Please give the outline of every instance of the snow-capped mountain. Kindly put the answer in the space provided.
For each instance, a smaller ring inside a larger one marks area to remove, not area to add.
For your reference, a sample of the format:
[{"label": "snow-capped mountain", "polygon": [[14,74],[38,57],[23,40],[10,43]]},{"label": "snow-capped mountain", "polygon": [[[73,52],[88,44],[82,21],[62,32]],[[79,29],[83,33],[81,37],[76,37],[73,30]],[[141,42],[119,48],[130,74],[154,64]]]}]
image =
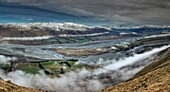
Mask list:
[{"label": "snow-capped mountain", "polygon": [[70,22],[59,23],[53,22],[44,23],[46,22],[37,22],[33,23],[15,23],[3,24],[8,27],[13,27],[18,28],[23,30],[26,29],[24,30],[29,30],[33,28],[45,29],[49,29],[57,31],[63,31],[67,30],[78,31],[86,31],[90,29],[97,28],[102,29],[111,30],[111,27],[97,26],[88,26],[83,24],[79,24]]},{"label": "snow-capped mountain", "polygon": [[[148,25],[143,26],[125,27],[120,27],[102,26],[89,26],[82,24],[73,23],[69,22],[61,23],[50,22],[48,23],[40,22],[36,22],[34,23],[16,23],[4,24],[0,25],[2,30],[11,30],[11,31],[9,34],[11,35],[5,35],[4,33],[4,37],[27,37],[44,36],[48,35],[58,37],[68,37],[85,36],[95,36],[102,35],[107,36],[111,35],[118,36],[137,36],[145,34],[145,35],[150,34],[152,34],[156,32],[168,31],[169,33],[170,29],[170,26],[166,26]],[[12,33],[11,32],[12,32],[16,33],[16,35],[15,35]],[[5,29],[6,28],[8,29]]]},{"label": "snow-capped mountain", "polygon": [[83,24],[79,24],[70,22],[59,23],[53,22],[47,22],[49,23],[43,22],[37,22],[33,23],[14,23],[4,24],[5,26],[10,27],[15,27],[23,30],[26,29],[24,30],[29,30],[33,28],[37,28],[45,30],[45,29],[49,29],[57,31],[64,31],[68,30],[77,31],[87,31],[87,30],[96,28],[99,29],[103,29],[107,30],[112,31],[116,29],[120,30],[123,29],[127,30],[132,29],[130,30],[137,29],[148,29],[157,28],[155,29],[164,28],[170,28],[170,26],[165,26],[155,25],[151,25],[135,26],[131,26],[125,27],[127,26],[122,27],[118,27],[106,26],[88,26]]},{"label": "snow-capped mountain", "polygon": [[45,23],[35,22],[37,23],[14,23],[6,24],[6,26],[17,27],[15,28],[26,29],[30,29],[35,27],[41,29],[48,29],[46,28],[58,31],[67,30],[82,31],[88,30],[88,29],[92,28],[92,27],[81,24],[78,24],[69,22],[61,23],[57,23],[53,22]]},{"label": "snow-capped mountain", "polygon": [[158,25],[144,25],[140,26],[131,26],[117,27],[113,27],[111,28],[118,29],[135,29],[148,28],[170,28],[170,26],[165,26],[167,25],[162,26]]}]

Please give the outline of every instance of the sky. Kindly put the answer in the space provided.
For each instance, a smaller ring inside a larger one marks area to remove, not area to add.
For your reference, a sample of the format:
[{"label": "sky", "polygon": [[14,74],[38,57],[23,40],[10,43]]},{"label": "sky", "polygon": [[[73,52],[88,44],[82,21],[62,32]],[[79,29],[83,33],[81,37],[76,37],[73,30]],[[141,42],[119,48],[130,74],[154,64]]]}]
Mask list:
[{"label": "sky", "polygon": [[[0,18],[4,23],[7,22],[12,22],[7,20],[5,19],[9,19],[13,20],[13,22],[18,21],[17,16],[21,17],[26,16],[28,16],[19,21],[24,22],[51,22],[49,21],[56,22],[72,22],[88,24],[101,24],[106,25],[104,24],[113,25],[126,25],[124,26],[130,25],[128,26],[135,25],[170,25],[170,0],[0,0],[0,12],[4,11],[1,15],[1,12],[0,14]],[[11,12],[13,16],[9,16]],[[27,13],[23,12],[26,11]],[[12,17],[15,16],[14,18]]]}]

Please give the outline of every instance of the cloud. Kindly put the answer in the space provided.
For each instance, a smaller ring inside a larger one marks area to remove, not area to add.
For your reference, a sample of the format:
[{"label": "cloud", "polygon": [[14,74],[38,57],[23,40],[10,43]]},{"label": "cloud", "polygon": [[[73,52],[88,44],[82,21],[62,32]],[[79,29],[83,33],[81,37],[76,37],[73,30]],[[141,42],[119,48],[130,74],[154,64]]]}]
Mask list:
[{"label": "cloud", "polygon": [[11,60],[12,61],[14,61],[18,58],[12,57],[7,57],[3,55],[0,55],[0,64],[9,64]]},{"label": "cloud", "polygon": [[170,11],[169,13],[170,7],[170,1],[168,0],[139,0],[96,0],[90,1],[92,0],[52,0],[48,1],[44,0],[1,0],[4,2],[12,3],[16,3],[24,5],[35,6],[45,9],[67,13],[74,15],[83,16],[93,16],[97,17],[93,19],[100,20],[98,19],[103,20],[111,21],[114,23],[118,23],[120,22],[124,24],[130,24],[128,23],[137,24],[159,24],[161,25],[170,24]]}]

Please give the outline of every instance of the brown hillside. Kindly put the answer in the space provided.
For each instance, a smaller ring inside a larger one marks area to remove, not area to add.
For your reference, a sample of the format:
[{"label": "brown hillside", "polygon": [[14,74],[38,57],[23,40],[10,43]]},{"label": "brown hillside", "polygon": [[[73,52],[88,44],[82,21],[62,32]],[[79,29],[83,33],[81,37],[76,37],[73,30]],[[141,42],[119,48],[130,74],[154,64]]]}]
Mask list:
[{"label": "brown hillside", "polygon": [[16,84],[11,83],[11,81],[5,81],[0,78],[0,92],[43,92],[41,91],[35,90],[33,89],[20,86],[14,85]]},{"label": "brown hillside", "polygon": [[165,51],[162,51],[160,54],[159,52],[160,58],[146,67],[138,73],[135,76],[135,77],[128,81],[123,83],[121,83],[117,85],[104,89],[98,92],[170,92],[170,48]]}]

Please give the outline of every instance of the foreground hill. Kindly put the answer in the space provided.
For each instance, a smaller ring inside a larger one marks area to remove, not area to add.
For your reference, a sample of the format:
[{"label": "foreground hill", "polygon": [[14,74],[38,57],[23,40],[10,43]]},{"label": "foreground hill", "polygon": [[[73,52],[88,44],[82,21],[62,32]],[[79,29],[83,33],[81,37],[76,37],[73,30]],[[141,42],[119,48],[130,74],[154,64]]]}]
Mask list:
[{"label": "foreground hill", "polygon": [[170,60],[170,48],[166,50],[159,53],[160,57],[159,59],[147,66],[142,70],[135,75],[135,77],[123,83],[119,84],[118,85],[107,88],[100,91],[98,92],[170,92]]},{"label": "foreground hill", "polygon": [[16,84],[11,83],[11,81],[5,81],[0,78],[0,92],[43,92],[41,91],[35,90],[33,89],[20,86],[14,85]]}]

